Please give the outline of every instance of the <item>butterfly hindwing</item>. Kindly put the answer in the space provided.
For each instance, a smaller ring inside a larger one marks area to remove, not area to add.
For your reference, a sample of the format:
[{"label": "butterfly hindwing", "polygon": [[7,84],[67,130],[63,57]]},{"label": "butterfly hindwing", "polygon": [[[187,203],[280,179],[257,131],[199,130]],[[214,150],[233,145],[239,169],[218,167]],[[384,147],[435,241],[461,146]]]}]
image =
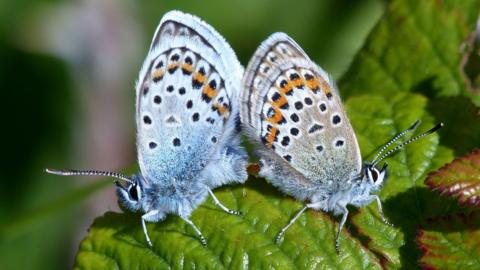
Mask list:
[{"label": "butterfly hindwing", "polygon": [[[269,37],[257,50],[247,68],[243,83],[244,87],[241,112],[242,121],[249,131],[249,135],[263,145],[263,156],[282,164],[299,173],[306,179],[297,176],[295,181],[306,182],[307,189],[314,189],[314,183],[325,183],[333,181],[339,184],[352,178],[351,175],[359,173],[361,168],[361,159],[358,144],[342,105],[338,92],[335,88],[331,79],[323,70],[314,64],[297,44],[293,40],[283,33],[276,33]],[[279,175],[273,171],[267,177],[274,183],[284,189],[288,184],[285,175]]]},{"label": "butterfly hindwing", "polygon": [[231,143],[235,149],[238,143],[232,140],[235,123],[235,116],[238,112],[237,106],[241,75],[243,71],[233,51],[220,35],[211,27],[196,17],[179,12],[172,11],[165,15],[156,30],[149,53],[144,63],[137,86],[137,144],[140,168],[144,177],[150,181],[188,181],[198,176],[215,158],[220,158]]}]

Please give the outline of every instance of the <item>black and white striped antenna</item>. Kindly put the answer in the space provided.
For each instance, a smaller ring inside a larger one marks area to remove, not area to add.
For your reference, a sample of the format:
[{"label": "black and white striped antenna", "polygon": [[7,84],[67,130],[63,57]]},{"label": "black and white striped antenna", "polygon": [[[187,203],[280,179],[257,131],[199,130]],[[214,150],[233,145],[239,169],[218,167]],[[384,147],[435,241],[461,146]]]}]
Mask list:
[{"label": "black and white striped antenna", "polygon": [[131,178],[127,176],[120,173],[106,171],[90,170],[64,170],[48,169],[49,168],[45,169],[47,173],[64,176],[106,176],[116,178],[133,184],[133,182]]},{"label": "black and white striped antenna", "polygon": [[381,156],[382,153],[392,144],[407,133],[416,129],[420,123],[420,120],[417,120],[412,126],[396,135],[396,136],[383,146],[379,152],[375,157],[372,162],[373,167],[374,166],[387,157],[393,153],[401,149],[408,144],[417,140],[432,133],[433,133],[444,126],[444,124],[443,123],[439,123],[429,130],[412,138],[407,140],[401,144],[391,149]]}]

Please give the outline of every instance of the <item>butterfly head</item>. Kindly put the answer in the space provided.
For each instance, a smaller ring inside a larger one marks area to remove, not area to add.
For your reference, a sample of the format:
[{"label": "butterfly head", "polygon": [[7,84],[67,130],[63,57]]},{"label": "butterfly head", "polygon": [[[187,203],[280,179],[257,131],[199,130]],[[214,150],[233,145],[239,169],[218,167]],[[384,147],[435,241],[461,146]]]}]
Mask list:
[{"label": "butterfly head", "polygon": [[377,191],[382,187],[386,180],[388,175],[388,169],[387,171],[388,166],[385,162],[383,166],[380,170],[377,168],[372,164],[366,164],[365,166],[363,179],[364,179],[366,185],[370,187],[371,192],[373,192]]},{"label": "butterfly head", "polygon": [[372,197],[371,195],[377,192],[382,188],[386,181],[388,176],[388,166],[385,162],[381,169],[379,169],[374,165],[370,163],[364,164],[364,169],[355,182],[351,189],[348,193],[350,204],[360,207],[369,204],[371,201]]},{"label": "butterfly head", "polygon": [[145,199],[144,192],[143,178],[139,175],[127,176],[120,173],[112,172],[108,171],[86,170],[66,170],[46,169],[47,174],[48,173],[65,176],[104,176],[116,178],[115,182],[119,203],[121,207],[132,212],[142,210],[142,206]]},{"label": "butterfly head", "polygon": [[116,189],[120,206],[132,212],[136,212],[142,209],[142,202],[144,198],[143,186],[140,177],[135,175],[136,176],[131,177],[131,181],[126,182],[122,183],[120,180],[115,181]]},{"label": "butterfly head", "polygon": [[366,193],[370,193],[378,191],[382,187],[386,180],[388,174],[387,171],[388,163],[384,163],[383,167],[379,170],[377,166],[380,162],[392,154],[398,151],[408,144],[417,140],[434,132],[443,127],[443,123],[438,124],[429,130],[405,141],[397,146],[390,149],[391,150],[386,151],[391,145],[404,136],[410,132],[414,131],[420,123],[420,119],[415,122],[409,128],[403,131],[398,134],[382,147],[373,160],[373,161],[364,165],[364,172],[362,178],[361,184],[364,188],[363,189]]}]

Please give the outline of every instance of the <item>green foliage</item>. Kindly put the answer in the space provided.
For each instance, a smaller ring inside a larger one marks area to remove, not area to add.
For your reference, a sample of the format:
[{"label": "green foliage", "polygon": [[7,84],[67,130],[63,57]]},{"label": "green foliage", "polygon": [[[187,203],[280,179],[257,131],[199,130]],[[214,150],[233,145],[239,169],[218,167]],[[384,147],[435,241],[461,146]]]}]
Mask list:
[{"label": "green foliage", "polygon": [[[473,40],[467,40],[468,35],[474,32],[479,13],[479,2],[474,0],[458,1],[453,0],[435,1],[397,0],[390,3],[383,18],[371,33],[363,49],[358,54],[351,67],[341,81],[341,89],[349,95],[357,93],[390,93],[396,91],[419,91],[431,97],[452,96],[461,94],[467,95],[470,90],[466,88],[465,81],[460,68],[466,45]],[[479,100],[477,95],[474,100]]]},{"label": "green foliage", "polygon": [[[384,202],[386,215],[396,226],[392,228],[385,227],[380,220],[372,218],[376,206],[372,204],[353,218],[353,222],[358,228],[360,234],[370,240],[368,245],[389,268],[397,268],[401,266],[410,269],[416,267],[419,254],[414,243],[417,227],[424,222],[425,218],[442,214],[454,208],[451,201],[445,200],[428,190],[423,183],[426,174],[453,158],[453,154],[464,153],[480,143],[477,109],[466,96],[471,96],[463,78],[460,68],[463,55],[460,49],[468,39],[468,35],[474,31],[480,5],[478,1],[405,1],[391,1],[383,18],[372,31],[363,48],[358,54],[350,69],[340,82],[340,89],[347,97],[347,106],[362,93],[365,97],[364,102],[358,102],[352,107],[373,110],[373,104],[370,100],[382,98],[384,104],[392,105],[395,110],[389,112],[389,106],[381,105],[385,110],[384,115],[390,114],[395,121],[391,122],[380,114],[369,115],[362,111],[348,111],[355,129],[360,134],[359,139],[363,153],[369,153],[382,142],[374,137],[382,132],[397,132],[415,120],[416,114],[445,124],[445,128],[440,131],[440,145],[428,145],[427,140],[434,140],[434,137],[427,138],[409,147],[399,155],[403,162],[403,166],[390,169],[391,175],[389,182],[380,194]],[[362,126],[357,124],[356,117],[370,117],[372,124],[368,126],[367,140],[362,140]],[[399,95],[408,91],[416,94]],[[388,161],[393,166],[394,158]],[[404,123],[399,127],[397,120]],[[382,122],[388,128],[382,128]]]},{"label": "green foliage", "polygon": [[[0,93],[1,106],[0,119],[3,128],[0,137],[2,144],[2,159],[0,166],[2,185],[0,189],[0,269],[61,269],[51,265],[66,263],[68,259],[68,253],[65,247],[69,242],[64,240],[72,231],[72,218],[78,209],[71,209],[60,214],[44,216],[34,211],[40,203],[59,197],[61,191],[68,189],[73,182],[67,181],[58,181],[43,174],[44,163],[63,164],[64,160],[55,157],[67,156],[68,126],[73,116],[71,82],[64,64],[56,58],[19,49],[14,43],[5,39],[0,24],[0,79],[2,86]],[[1,1],[0,12],[3,16],[1,6],[17,1]],[[0,15],[0,23],[6,18]]]},{"label": "green foliage", "polygon": [[147,225],[153,244],[151,250],[147,244],[140,223],[140,217],[132,215],[109,213],[95,221],[88,236],[81,243],[76,262],[78,269],[97,269],[97,262],[110,263],[121,269],[161,269],[169,265],[176,269],[261,269],[268,268],[283,269],[307,267],[313,269],[317,267],[334,268],[338,266],[345,269],[379,269],[379,263],[373,254],[361,246],[358,240],[345,233],[342,238],[342,247],[345,253],[337,257],[334,245],[334,234],[337,224],[322,213],[310,212],[302,217],[287,233],[283,242],[279,246],[272,241],[285,223],[301,208],[301,204],[275,191],[264,180],[251,177],[245,186],[237,186],[233,188],[221,188],[214,193],[227,206],[241,211],[245,214],[241,216],[229,215],[221,210],[210,200],[198,208],[191,217],[208,240],[208,248],[203,247],[191,227],[174,215],[163,222]]},{"label": "green foliage", "polygon": [[[352,217],[352,222],[359,230],[358,234],[371,240],[367,244],[369,248],[375,251],[381,260],[390,266],[396,268],[401,265],[414,267],[416,258],[415,247],[412,241],[417,226],[425,217],[435,213],[445,211],[449,206],[439,202],[436,195],[425,189],[422,181],[427,173],[453,157],[452,152],[439,144],[438,135],[432,135],[410,145],[404,150],[388,160],[390,176],[387,183],[380,193],[386,216],[395,225],[393,228],[383,223],[379,218],[375,204],[369,205],[366,209],[362,209]],[[417,119],[422,119],[424,124],[419,129],[430,128],[434,123],[432,117],[425,110],[428,100],[419,94],[392,94],[386,97],[365,95],[352,97],[347,102],[348,111],[351,116],[363,153],[373,153],[378,146],[409,126]],[[439,209],[432,206],[441,205]]]},{"label": "green foliage", "polygon": [[76,206],[78,203],[83,201],[94,193],[107,186],[111,187],[111,179],[105,179],[101,181],[95,181],[80,188],[76,188],[66,192],[54,200],[51,201],[42,206],[36,208],[21,215],[17,216],[13,219],[0,225],[0,239],[4,241],[7,240],[13,240],[25,233],[28,233],[31,228],[40,225],[44,222],[57,214],[71,209],[72,206]]},{"label": "green foliage", "polygon": [[[423,182],[427,174],[480,143],[480,137],[471,134],[471,128],[461,123],[476,123],[479,119],[470,100],[478,100],[468,88],[460,69],[463,54],[460,49],[474,28],[480,9],[479,1],[458,1],[454,0],[434,1],[398,1],[389,2],[385,15],[372,32],[347,73],[340,82],[340,90],[345,99],[345,105],[357,135],[364,157],[367,161],[380,145],[418,119],[423,119],[422,131],[431,127],[438,121],[444,121],[446,126],[442,131],[414,143],[389,159],[390,176],[380,195],[387,218],[395,225],[391,227],[382,223],[374,203],[362,209],[351,209],[351,215],[340,241],[343,252],[336,254],[334,247],[334,235],[338,223],[325,213],[308,211],[287,232],[283,241],[277,245],[273,241],[277,233],[301,207],[300,203],[282,194],[261,179],[252,177],[245,185],[218,189],[214,192],[225,205],[243,212],[244,216],[230,216],[220,210],[209,200],[195,211],[192,218],[208,240],[208,248],[201,246],[193,230],[176,216],[169,217],[165,222],[147,225],[154,245],[151,250],[146,243],[140,224],[140,216],[108,213],[94,222],[87,237],[82,241],[76,260],[77,269],[96,269],[100,267],[126,269],[172,268],[177,269],[267,268],[378,269],[384,267],[394,269],[416,269],[422,252],[414,244],[418,226],[428,226],[428,218],[459,210],[454,201],[446,199],[429,190]],[[460,140],[457,134],[466,134]],[[440,226],[437,230],[446,230]]]}]

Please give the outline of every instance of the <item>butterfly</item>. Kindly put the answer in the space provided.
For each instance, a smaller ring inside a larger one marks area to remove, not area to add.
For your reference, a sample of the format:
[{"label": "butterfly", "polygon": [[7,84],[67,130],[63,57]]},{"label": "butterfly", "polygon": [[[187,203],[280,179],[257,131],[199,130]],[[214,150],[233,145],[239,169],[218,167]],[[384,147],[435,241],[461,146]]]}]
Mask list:
[{"label": "butterfly", "polygon": [[357,139],[344,109],[337,89],[331,77],[311,60],[295,41],[283,33],[275,33],[265,40],[255,52],[246,69],[243,80],[243,90],[241,96],[240,118],[244,129],[250,138],[257,143],[261,167],[259,174],[285,193],[306,204],[277,235],[276,242],[280,240],[287,229],[308,209],[320,210],[341,216],[335,242],[337,253],[340,249],[339,242],[340,233],[347,219],[348,213],[347,205],[364,206],[376,201],[382,220],[388,224],[383,214],[381,201],[376,193],[381,189],[387,179],[387,162],[380,169],[376,166],[386,157],[410,143],[439,129],[443,124],[439,124],[430,130],[411,139],[384,153],[387,148],[404,135],[416,129],[420,121],[415,122],[411,127],[397,135],[381,149],[373,161],[363,163]]},{"label": "butterfly", "polygon": [[180,217],[194,229],[203,245],[207,243],[201,232],[189,218],[191,214],[209,195],[220,208],[231,214],[240,214],[221,204],[212,191],[214,188],[230,183],[243,183],[247,180],[246,165],[248,156],[240,145],[239,132],[239,99],[243,69],[234,52],[222,36],[209,25],[197,17],[177,11],[170,11],[164,15],[156,30],[147,56],[140,71],[136,87],[136,115],[138,160],[140,172],[129,177],[118,173],[92,170],[57,170],[47,169],[47,172],[60,175],[101,175],[117,178],[116,189],[120,205],[129,211],[142,213],[141,222],[147,242],[152,246],[145,222],[159,222],[166,218],[166,214],[174,214]]}]

